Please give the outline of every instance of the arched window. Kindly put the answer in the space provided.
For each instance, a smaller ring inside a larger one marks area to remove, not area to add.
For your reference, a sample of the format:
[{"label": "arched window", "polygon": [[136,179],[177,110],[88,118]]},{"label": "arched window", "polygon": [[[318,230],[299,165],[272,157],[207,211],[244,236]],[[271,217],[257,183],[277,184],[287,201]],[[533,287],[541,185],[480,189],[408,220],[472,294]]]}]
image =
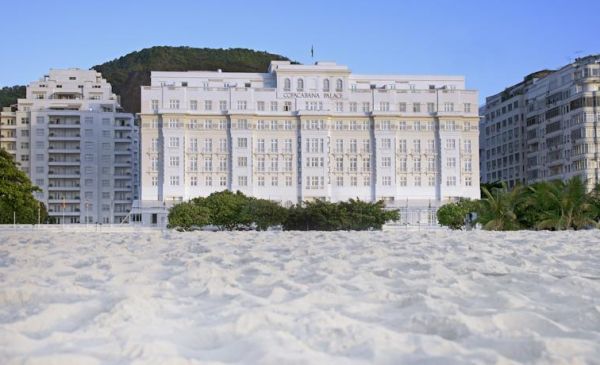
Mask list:
[{"label": "arched window", "polygon": [[284,91],[290,91],[291,89],[291,82],[289,78],[286,78],[284,81]]},{"label": "arched window", "polygon": [[325,79],[323,82],[323,91],[327,92],[330,91],[330,83],[329,79]]},{"label": "arched window", "polygon": [[342,79],[337,79],[336,84],[336,91],[338,91],[338,92],[343,90],[343,84]]},{"label": "arched window", "polygon": [[297,91],[303,91],[304,89],[304,83],[303,79],[298,79],[297,84]]}]

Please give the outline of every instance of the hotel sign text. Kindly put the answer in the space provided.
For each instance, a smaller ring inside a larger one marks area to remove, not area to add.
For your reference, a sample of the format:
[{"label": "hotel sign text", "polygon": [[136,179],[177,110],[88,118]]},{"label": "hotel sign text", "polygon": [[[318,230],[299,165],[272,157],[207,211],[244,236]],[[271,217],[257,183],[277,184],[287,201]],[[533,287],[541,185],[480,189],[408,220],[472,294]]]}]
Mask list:
[{"label": "hotel sign text", "polygon": [[326,92],[322,93],[318,92],[285,92],[282,94],[283,98],[296,98],[317,99],[321,98],[334,99],[342,99],[342,93],[334,93]]}]

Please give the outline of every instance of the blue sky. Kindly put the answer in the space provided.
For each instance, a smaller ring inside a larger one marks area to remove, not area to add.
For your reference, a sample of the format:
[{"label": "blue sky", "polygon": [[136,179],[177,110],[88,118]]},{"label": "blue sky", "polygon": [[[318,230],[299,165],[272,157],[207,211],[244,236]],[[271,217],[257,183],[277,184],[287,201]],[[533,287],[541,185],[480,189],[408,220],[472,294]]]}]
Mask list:
[{"label": "blue sky", "polygon": [[[241,47],[278,53],[303,63],[309,63],[319,60],[331,60],[347,65],[356,73],[435,74],[466,75],[468,87],[480,90],[481,99],[521,80],[524,75],[543,68],[556,68],[581,55],[600,53],[600,1],[568,0],[474,1],[469,0],[347,1],[179,1],[94,1],[12,1],[4,4],[1,11],[0,33],[3,40],[0,61],[0,86],[24,84],[45,74],[49,68],[75,67],[88,68],[136,50],[156,45],[227,48]],[[311,44],[315,49],[315,59],[310,58]]]}]

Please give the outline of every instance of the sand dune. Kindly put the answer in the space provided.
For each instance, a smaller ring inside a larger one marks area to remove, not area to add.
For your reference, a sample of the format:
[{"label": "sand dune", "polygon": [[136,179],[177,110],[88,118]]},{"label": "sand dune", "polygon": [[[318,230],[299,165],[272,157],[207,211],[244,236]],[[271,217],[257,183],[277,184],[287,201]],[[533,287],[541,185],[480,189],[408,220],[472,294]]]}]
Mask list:
[{"label": "sand dune", "polygon": [[486,232],[297,232],[141,233],[7,232],[0,233],[0,364],[213,364],[236,363],[283,364],[487,364],[536,363],[581,364],[600,363],[600,234],[596,231],[551,233],[547,232],[490,233]]}]

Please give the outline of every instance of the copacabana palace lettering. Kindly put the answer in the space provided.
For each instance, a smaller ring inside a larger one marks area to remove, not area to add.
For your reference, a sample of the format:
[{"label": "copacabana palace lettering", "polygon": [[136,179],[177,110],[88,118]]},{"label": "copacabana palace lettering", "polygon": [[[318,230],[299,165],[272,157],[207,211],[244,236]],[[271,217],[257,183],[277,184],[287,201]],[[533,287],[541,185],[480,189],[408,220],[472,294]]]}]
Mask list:
[{"label": "copacabana palace lettering", "polygon": [[316,92],[284,92],[282,95],[283,98],[296,98],[317,99],[321,98],[328,99],[341,99],[344,95],[341,93],[334,93],[322,92],[324,93]]}]

